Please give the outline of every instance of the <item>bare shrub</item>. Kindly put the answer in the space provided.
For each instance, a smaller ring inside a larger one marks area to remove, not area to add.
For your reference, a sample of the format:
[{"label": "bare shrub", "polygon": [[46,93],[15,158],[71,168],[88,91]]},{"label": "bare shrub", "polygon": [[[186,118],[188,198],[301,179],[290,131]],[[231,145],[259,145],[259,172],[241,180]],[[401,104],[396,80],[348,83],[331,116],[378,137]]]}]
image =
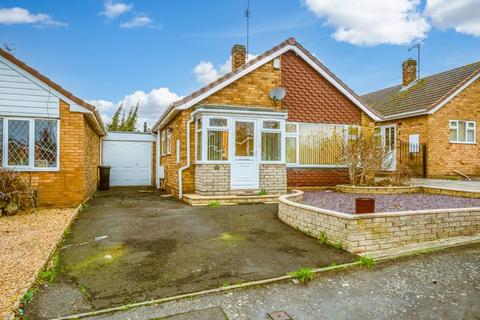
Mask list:
[{"label": "bare shrub", "polygon": [[14,215],[20,210],[25,210],[29,208],[35,207],[35,193],[27,181],[17,172],[9,170],[0,169],[0,214],[10,215]]}]

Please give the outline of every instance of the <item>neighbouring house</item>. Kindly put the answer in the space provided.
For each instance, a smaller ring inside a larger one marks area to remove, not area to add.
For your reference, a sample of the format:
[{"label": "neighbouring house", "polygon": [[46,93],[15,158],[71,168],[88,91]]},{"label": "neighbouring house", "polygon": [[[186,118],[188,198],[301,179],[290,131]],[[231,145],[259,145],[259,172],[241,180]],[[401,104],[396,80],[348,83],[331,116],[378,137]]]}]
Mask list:
[{"label": "neighbouring house", "polygon": [[[157,133],[157,185],[163,187],[169,192],[181,198],[183,194],[216,195],[237,195],[257,193],[262,191],[271,194],[285,193],[288,187],[333,185],[347,181],[348,173],[341,160],[335,157],[320,141],[325,137],[337,133],[348,134],[346,128],[361,125],[373,126],[375,122],[383,120],[380,114],[369,107],[346,85],[294,39],[290,38],[248,62],[245,46],[235,45],[232,50],[232,71],[215,81],[169,106],[151,130]],[[282,97],[282,87],[287,93]]]},{"label": "neighbouring house", "polygon": [[37,192],[37,203],[41,206],[76,206],[92,195],[97,187],[97,167],[100,163],[101,138],[107,134],[100,116],[94,107],[64,89],[60,86],[5,51],[0,50],[0,167],[21,172]]},{"label": "neighbouring house", "polygon": [[[417,79],[417,65],[415,60],[409,59],[402,64],[403,78],[402,84],[370,93],[362,96],[363,101],[382,115],[384,120],[378,124],[386,141],[391,141],[385,145],[391,148],[394,158],[398,159],[402,151],[395,155],[401,142],[406,143],[408,148],[407,153],[412,154],[418,153],[420,144],[426,145],[426,175],[432,177],[448,176],[460,172],[467,175],[480,176],[480,148],[477,141],[480,131],[479,125],[480,119],[480,62],[467,65],[440,73]],[[394,161],[391,169],[395,169]]]}]

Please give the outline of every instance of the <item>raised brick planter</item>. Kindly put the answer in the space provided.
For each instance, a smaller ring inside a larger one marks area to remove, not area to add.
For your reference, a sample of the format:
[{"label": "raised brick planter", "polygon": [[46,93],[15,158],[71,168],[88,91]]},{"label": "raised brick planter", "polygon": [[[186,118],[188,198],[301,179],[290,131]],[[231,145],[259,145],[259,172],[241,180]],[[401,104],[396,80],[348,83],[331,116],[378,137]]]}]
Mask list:
[{"label": "raised brick planter", "polygon": [[480,233],[480,208],[469,208],[411,211],[379,213],[356,215],[327,210],[295,202],[303,198],[303,191],[294,190],[292,194],[280,196],[278,216],[285,223],[314,237],[319,237],[321,233],[326,234],[328,241],[335,244],[340,243],[347,250],[353,253],[366,253],[400,247],[411,244],[437,240],[460,236],[470,236]]}]

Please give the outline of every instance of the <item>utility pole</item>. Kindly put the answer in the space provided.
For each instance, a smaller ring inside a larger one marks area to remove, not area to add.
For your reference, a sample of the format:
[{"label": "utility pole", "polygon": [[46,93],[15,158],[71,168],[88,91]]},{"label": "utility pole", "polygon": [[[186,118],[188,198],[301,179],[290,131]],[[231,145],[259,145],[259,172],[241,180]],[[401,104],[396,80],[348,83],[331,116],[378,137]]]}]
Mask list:
[{"label": "utility pole", "polygon": [[426,40],[424,39],[414,45],[407,50],[410,51],[416,48],[417,50],[417,79],[420,79],[420,56],[421,48],[420,50],[422,43]]}]

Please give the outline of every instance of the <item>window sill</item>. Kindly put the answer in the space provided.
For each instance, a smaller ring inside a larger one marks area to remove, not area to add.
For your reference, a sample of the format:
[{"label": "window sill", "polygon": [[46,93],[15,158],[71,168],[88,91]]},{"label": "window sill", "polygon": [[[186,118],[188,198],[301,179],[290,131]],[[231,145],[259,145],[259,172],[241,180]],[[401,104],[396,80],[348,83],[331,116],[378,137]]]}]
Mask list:
[{"label": "window sill", "polygon": [[450,144],[462,144],[471,145],[475,145],[478,143],[474,142],[461,142],[453,141],[449,141]]},{"label": "window sill", "polygon": [[6,170],[10,170],[18,172],[58,172],[60,171],[59,168],[40,168],[22,167],[0,167]]}]

